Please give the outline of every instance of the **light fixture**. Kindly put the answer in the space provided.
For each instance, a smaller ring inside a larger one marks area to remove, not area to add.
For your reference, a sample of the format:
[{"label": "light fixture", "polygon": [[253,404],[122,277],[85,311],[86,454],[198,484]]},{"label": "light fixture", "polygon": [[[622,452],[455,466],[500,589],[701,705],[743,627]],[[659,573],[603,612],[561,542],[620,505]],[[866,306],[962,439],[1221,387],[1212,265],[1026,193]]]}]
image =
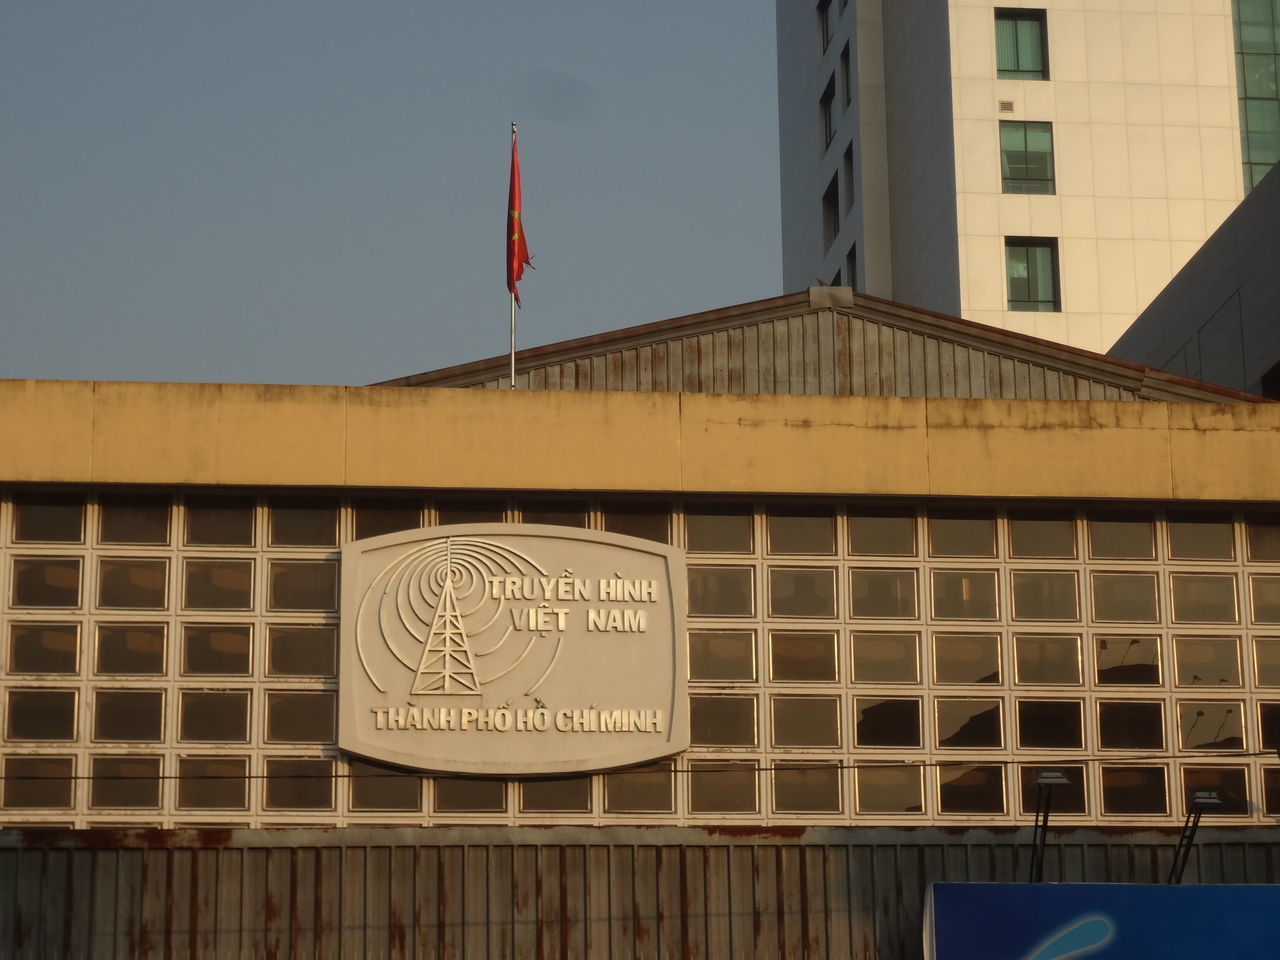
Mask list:
[{"label": "light fixture", "polygon": [[1205,812],[1221,805],[1222,801],[1215,790],[1197,790],[1188,799],[1186,820],[1175,851],[1167,882],[1172,885],[1180,884],[1201,818]]},{"label": "light fixture", "polygon": [[1044,855],[1051,809],[1053,788],[1061,786],[1067,786],[1071,783],[1060,770],[1042,770],[1035,778],[1033,782],[1036,788],[1036,817],[1032,843],[1032,857],[1028,882],[1037,883],[1043,880]]}]

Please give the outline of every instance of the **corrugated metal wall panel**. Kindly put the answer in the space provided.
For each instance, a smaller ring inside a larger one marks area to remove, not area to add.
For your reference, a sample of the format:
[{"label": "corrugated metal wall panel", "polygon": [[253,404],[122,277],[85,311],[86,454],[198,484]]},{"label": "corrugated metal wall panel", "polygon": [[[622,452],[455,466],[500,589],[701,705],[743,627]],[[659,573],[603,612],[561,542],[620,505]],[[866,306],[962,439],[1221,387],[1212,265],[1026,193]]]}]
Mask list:
[{"label": "corrugated metal wall panel", "polygon": [[[1021,881],[1030,858],[1027,832],[849,829],[775,831],[556,827],[544,829],[461,827],[420,830],[354,828],[332,831],[49,831],[0,834],[0,952],[13,957],[609,957],[801,957],[916,958],[921,954],[922,911],[928,883],[939,881]],[[1173,834],[1068,833],[1050,838],[1045,879],[1066,882],[1163,882],[1176,838]],[[1274,883],[1280,880],[1280,829],[1202,830],[1185,882]]]}]

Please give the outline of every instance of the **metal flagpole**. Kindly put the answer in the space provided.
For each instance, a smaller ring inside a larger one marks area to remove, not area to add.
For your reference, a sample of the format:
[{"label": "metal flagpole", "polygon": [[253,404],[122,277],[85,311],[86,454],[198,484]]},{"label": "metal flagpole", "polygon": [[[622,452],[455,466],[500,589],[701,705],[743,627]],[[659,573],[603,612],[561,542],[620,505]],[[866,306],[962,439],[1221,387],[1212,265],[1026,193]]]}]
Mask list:
[{"label": "metal flagpole", "polygon": [[[513,290],[510,294],[510,389],[516,389],[516,297]],[[517,127],[516,123],[512,121],[511,128],[512,144],[514,149]]]}]

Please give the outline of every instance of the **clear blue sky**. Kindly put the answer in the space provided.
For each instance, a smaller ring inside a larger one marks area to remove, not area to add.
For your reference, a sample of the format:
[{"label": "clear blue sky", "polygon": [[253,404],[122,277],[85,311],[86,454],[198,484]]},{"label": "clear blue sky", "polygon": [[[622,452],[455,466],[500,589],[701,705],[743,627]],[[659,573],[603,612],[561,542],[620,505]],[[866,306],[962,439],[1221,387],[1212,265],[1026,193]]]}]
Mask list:
[{"label": "clear blue sky", "polygon": [[511,120],[519,122],[526,228],[536,268],[521,284],[520,345],[529,346],[781,294],[773,0],[138,0],[3,0],[0,11],[0,377],[361,384],[506,352],[508,314],[503,245]]}]

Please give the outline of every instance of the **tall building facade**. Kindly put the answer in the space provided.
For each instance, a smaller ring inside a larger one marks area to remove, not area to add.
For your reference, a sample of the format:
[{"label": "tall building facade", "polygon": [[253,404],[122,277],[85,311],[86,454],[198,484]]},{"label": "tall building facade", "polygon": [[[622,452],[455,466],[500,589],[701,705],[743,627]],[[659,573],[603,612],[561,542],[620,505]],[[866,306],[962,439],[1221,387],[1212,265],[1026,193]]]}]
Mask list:
[{"label": "tall building facade", "polygon": [[1280,6],[1275,0],[1173,0],[1169,2],[1014,0],[999,4],[971,0],[780,0],[777,6],[784,282],[788,290],[819,283],[847,284],[865,292],[1092,350],[1107,349],[1278,158],[1280,131],[1276,45]]}]

